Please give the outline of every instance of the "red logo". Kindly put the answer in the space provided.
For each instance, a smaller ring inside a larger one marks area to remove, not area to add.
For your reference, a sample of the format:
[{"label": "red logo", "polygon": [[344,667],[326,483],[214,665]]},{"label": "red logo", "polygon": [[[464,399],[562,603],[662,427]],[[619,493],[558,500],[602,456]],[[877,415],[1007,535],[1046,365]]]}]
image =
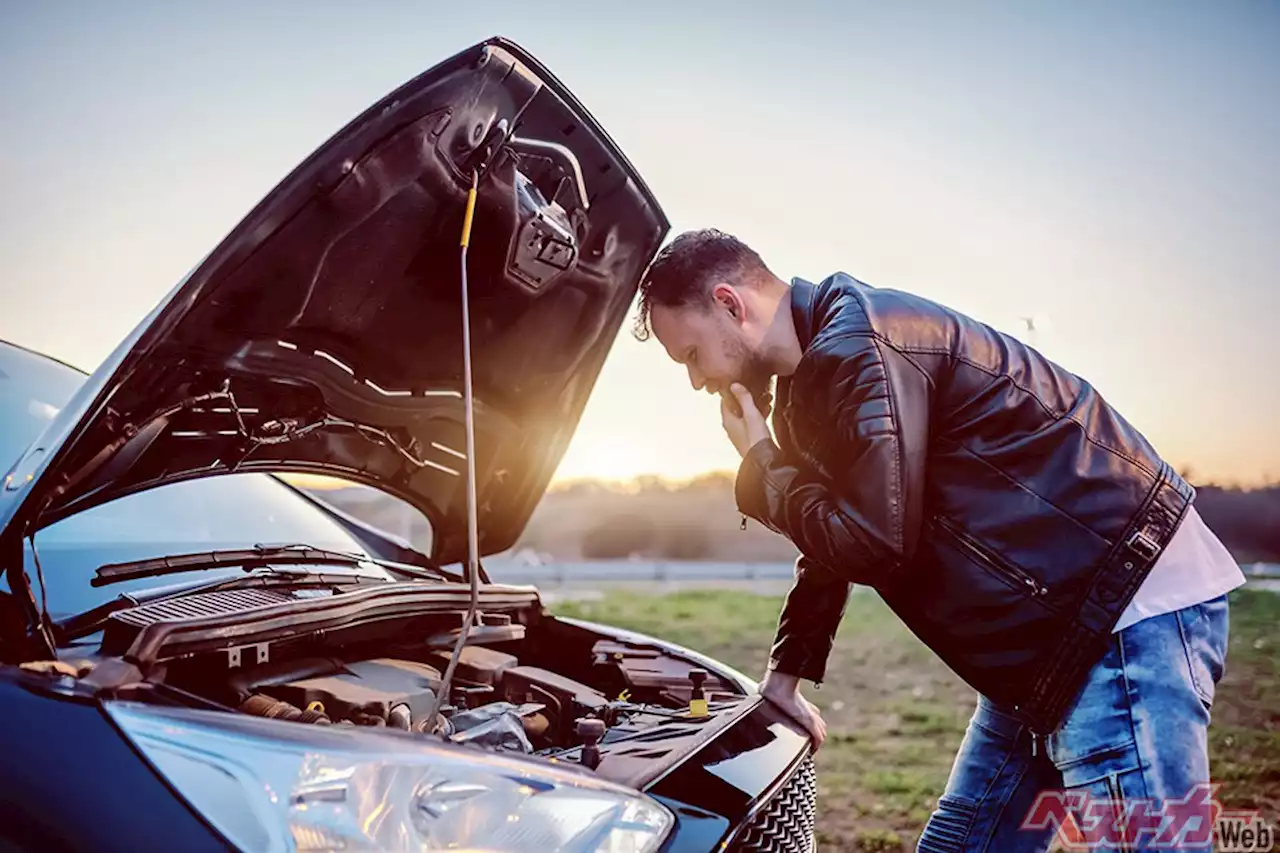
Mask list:
[{"label": "red logo", "polygon": [[1277,830],[1255,811],[1225,809],[1216,798],[1217,784],[1196,785],[1184,798],[1166,801],[1162,806],[1152,799],[1116,799],[1095,797],[1085,792],[1048,790],[1041,793],[1022,822],[1022,828],[1028,830],[1056,828],[1057,842],[1067,851],[1126,850],[1144,844],[1143,849],[1180,850],[1190,847],[1212,848],[1225,853],[1263,853],[1275,849]]}]

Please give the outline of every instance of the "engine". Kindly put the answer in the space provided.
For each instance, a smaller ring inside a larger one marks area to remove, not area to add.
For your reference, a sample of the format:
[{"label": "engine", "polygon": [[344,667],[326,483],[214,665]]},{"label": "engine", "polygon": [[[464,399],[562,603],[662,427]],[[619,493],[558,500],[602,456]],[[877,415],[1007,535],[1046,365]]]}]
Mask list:
[{"label": "engine", "polygon": [[521,665],[517,656],[478,645],[463,648],[448,700],[442,707],[443,724],[432,728],[429,717],[449,657],[438,651],[430,662],[383,658],[345,662],[336,658],[312,658],[256,667],[229,679],[241,712],[307,723],[393,727],[407,731],[443,733],[457,742],[472,742],[529,752],[575,741],[578,719],[602,713],[610,704],[601,691],[540,667]]},{"label": "engine", "polygon": [[441,674],[429,665],[394,659],[375,659],[347,663],[331,657],[286,662],[283,666],[260,667],[231,679],[231,685],[236,691],[240,710],[252,714],[322,724],[337,723],[380,726],[389,725],[407,730],[426,721],[441,681]]},{"label": "engine", "polygon": [[384,727],[492,750],[514,751],[582,763],[615,780],[635,780],[682,753],[739,710],[746,690],[736,681],[708,672],[680,652],[550,616],[531,592],[494,587],[469,629],[445,697],[439,695],[464,620],[454,593],[408,583],[324,598],[289,597],[272,590],[247,589],[197,594],[120,610],[108,618],[99,655],[83,677],[94,686],[143,701],[174,702],[277,719],[304,725]]}]

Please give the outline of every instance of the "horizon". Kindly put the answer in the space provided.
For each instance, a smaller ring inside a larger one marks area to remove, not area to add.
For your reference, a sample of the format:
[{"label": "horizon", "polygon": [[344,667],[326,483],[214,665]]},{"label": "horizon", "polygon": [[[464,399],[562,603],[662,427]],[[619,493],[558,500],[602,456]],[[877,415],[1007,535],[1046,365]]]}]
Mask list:
[{"label": "horizon", "polygon": [[[554,478],[548,485],[547,493],[568,491],[581,486],[598,487],[622,493],[637,494],[650,487],[677,490],[712,481],[734,482],[737,470],[724,468],[707,470],[692,475],[672,477],[646,473],[620,478],[581,475],[564,478]],[[1184,469],[1180,472],[1195,489],[1214,488],[1247,492],[1280,489],[1280,478],[1258,483],[1246,484],[1197,477],[1193,469]],[[300,485],[320,490],[349,487],[365,487],[360,484],[338,478],[316,475],[288,473],[281,476]]]},{"label": "horizon", "polygon": [[[0,336],[91,370],[280,178],[370,102],[467,45],[499,32],[524,45],[576,94],[636,165],[672,220],[672,236],[693,227],[718,226],[753,245],[779,277],[817,280],[840,269],[877,286],[908,290],[949,305],[1025,341],[1098,388],[1174,467],[1207,482],[1258,487],[1280,479],[1280,391],[1271,371],[1280,360],[1279,316],[1280,130],[1280,7],[1273,5],[1026,5],[1010,0],[961,9],[940,0],[903,7],[866,3],[745,10],[724,0],[695,5],[660,3],[638,17],[626,5],[577,1],[553,13],[501,0],[465,16],[424,15],[419,3],[390,3],[355,17],[339,2],[310,3],[306,15],[237,0],[215,8],[143,4],[109,10],[87,0],[0,10],[0,72],[4,73],[0,214]],[[738,467],[713,397],[692,392],[682,369],[630,335],[629,314],[552,484],[658,477],[676,481]]]}]

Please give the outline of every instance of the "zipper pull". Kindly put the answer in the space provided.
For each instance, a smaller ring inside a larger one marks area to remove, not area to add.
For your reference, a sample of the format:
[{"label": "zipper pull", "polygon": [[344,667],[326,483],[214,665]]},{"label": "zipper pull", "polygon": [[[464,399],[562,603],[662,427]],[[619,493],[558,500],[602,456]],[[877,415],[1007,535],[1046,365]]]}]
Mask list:
[{"label": "zipper pull", "polygon": [[1033,578],[1025,578],[1024,582],[1031,590],[1033,595],[1038,596],[1043,596],[1048,592],[1047,588],[1040,584]]},{"label": "zipper pull", "polygon": [[740,530],[745,531],[747,528],[747,518],[745,514],[741,514]]},{"label": "zipper pull", "polygon": [[1035,758],[1038,754],[1038,736],[1035,732],[1031,732],[1031,755]]}]

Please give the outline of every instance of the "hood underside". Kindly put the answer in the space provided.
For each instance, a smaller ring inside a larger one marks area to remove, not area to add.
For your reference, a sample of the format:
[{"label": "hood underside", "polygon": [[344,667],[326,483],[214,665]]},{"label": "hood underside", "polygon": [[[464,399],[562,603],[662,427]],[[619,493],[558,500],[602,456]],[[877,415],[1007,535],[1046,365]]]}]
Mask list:
[{"label": "hood underside", "polygon": [[622,153],[571,94],[518,46],[493,39],[462,52],[391,93],[341,130],[279,184],[122,343],[9,473],[0,504],[5,531],[28,533],[83,509],[143,489],[196,477],[253,471],[317,473],[374,485],[411,503],[433,523],[434,558],[442,564],[464,559],[467,547],[460,246],[467,192],[478,174],[478,196],[468,260],[475,410],[477,497],[481,554],[495,553],[514,544],[560,461],[639,282],[669,229],[664,213]]}]

